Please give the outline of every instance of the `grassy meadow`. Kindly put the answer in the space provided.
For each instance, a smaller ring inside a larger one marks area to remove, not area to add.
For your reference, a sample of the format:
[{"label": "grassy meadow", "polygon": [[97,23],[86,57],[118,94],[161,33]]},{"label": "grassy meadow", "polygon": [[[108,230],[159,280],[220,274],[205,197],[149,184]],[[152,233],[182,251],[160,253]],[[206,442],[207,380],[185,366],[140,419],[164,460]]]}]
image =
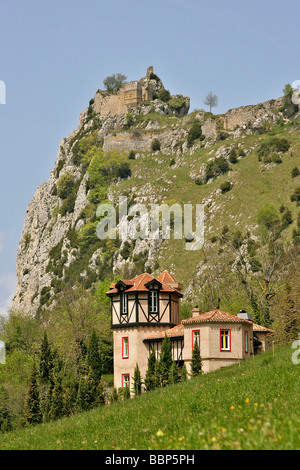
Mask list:
[{"label": "grassy meadow", "polygon": [[299,365],[293,364],[292,359],[293,349],[287,345],[235,365],[174,385],[146,393],[139,397],[115,403],[109,406],[48,423],[6,433],[0,434],[0,449],[33,450],[56,449],[73,450],[197,450],[294,450],[300,448],[300,382]]}]

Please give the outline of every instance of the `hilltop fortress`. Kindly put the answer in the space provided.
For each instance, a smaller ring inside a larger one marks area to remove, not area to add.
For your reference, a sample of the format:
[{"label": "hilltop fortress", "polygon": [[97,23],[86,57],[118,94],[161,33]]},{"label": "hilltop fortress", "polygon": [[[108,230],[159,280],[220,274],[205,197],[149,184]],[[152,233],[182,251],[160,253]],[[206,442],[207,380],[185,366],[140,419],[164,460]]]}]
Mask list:
[{"label": "hilltop fortress", "polygon": [[[124,84],[119,91],[113,94],[106,91],[98,90],[94,97],[94,111],[101,116],[116,115],[120,115],[129,113],[133,111],[144,102],[150,102],[154,100],[164,88],[164,87],[161,81],[153,72],[153,66],[149,66],[147,70],[146,76],[138,81],[131,81]],[[177,99],[180,96],[183,98],[180,116],[184,116],[188,112],[190,103],[189,97],[183,97],[180,95],[176,95],[169,98]]]}]

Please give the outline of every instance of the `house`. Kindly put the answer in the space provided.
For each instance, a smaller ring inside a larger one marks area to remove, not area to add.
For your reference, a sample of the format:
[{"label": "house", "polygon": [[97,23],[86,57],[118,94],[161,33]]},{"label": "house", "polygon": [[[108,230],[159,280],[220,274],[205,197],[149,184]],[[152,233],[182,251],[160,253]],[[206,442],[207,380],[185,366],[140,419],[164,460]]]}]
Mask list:
[{"label": "house", "polygon": [[173,360],[177,362],[179,367],[185,364],[189,373],[192,357],[192,352],[196,340],[199,346],[203,372],[207,372],[227,366],[248,358],[252,355],[269,347],[268,339],[273,330],[254,324],[250,315],[243,311],[236,315],[229,314],[218,309],[202,314],[199,308],[193,308],[192,317],[181,321],[180,310],[183,286],[175,280],[171,274],[165,270],[159,276],[155,277],[148,273],[144,273],[130,280],[120,280],[116,283],[111,284],[110,289],[107,294],[111,299],[111,326],[113,330],[114,366],[114,386],[118,388],[127,386],[132,390],[132,380],[137,363],[144,378],[148,365],[148,358],[153,349],[158,359],[160,353],[161,345],[166,334],[171,340]]}]

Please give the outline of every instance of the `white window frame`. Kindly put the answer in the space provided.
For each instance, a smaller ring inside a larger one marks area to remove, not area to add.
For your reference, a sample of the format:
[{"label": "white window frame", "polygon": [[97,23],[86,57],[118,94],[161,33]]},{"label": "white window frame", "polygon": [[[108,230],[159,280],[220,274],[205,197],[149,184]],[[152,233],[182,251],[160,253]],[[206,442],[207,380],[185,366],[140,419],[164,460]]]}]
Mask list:
[{"label": "white window frame", "polygon": [[158,313],[158,292],[156,291],[150,291],[150,304],[149,302],[150,313]]},{"label": "white window frame", "polygon": [[127,315],[128,313],[128,294],[124,292],[123,291],[122,302],[122,313],[123,315]]}]

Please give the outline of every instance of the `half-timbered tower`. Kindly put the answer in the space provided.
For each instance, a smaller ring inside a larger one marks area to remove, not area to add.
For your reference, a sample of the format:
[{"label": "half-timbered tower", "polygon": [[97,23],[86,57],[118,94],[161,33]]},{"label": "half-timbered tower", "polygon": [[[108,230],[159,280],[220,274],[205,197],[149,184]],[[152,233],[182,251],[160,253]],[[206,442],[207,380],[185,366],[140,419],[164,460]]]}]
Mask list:
[{"label": "half-timbered tower", "polygon": [[116,388],[127,386],[131,387],[135,367],[138,363],[143,378],[147,369],[149,352],[149,342],[144,340],[153,334],[162,333],[180,323],[180,303],[183,296],[181,292],[182,286],[172,277],[168,271],[163,271],[157,278],[148,273],[144,273],[130,280],[120,280],[116,283],[111,284],[110,289],[106,294],[111,298],[112,306],[111,312],[114,347],[114,384]]}]

